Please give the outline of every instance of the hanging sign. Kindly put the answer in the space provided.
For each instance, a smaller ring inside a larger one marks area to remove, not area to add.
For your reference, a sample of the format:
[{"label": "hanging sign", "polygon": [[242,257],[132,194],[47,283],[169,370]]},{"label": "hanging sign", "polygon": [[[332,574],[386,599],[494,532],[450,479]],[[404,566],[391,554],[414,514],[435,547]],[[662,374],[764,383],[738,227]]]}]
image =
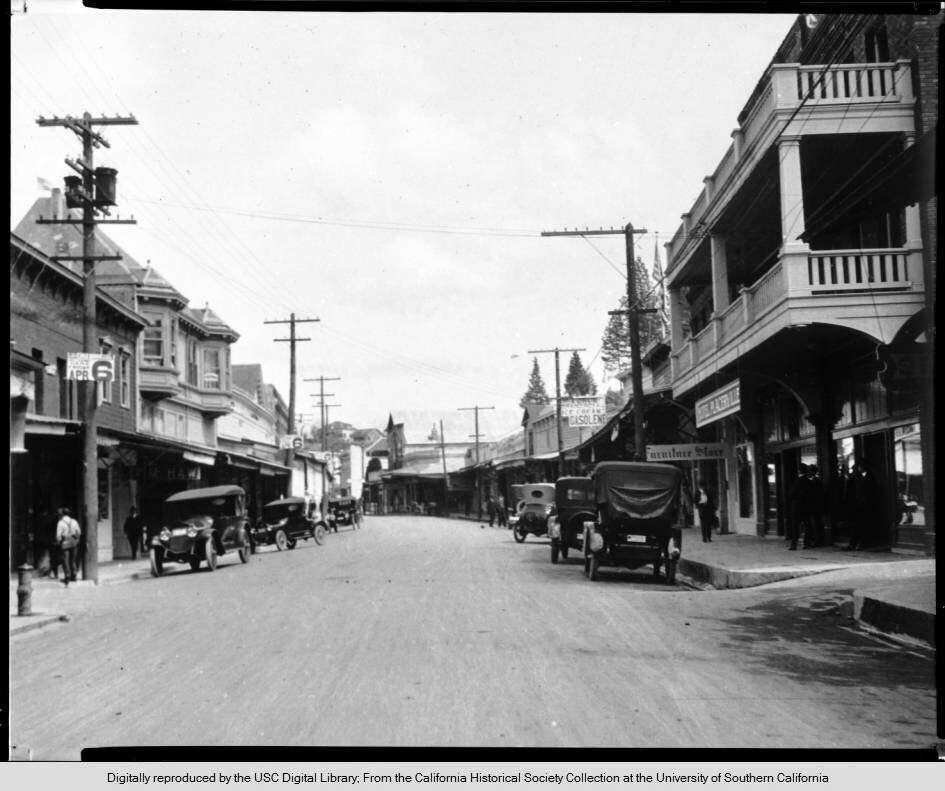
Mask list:
[{"label": "hanging sign", "polygon": [[562,416],[567,418],[569,426],[575,427],[580,426],[602,426],[605,422],[605,406],[603,398],[582,398],[562,403],[561,410]]},{"label": "hanging sign", "polygon": [[699,400],[695,403],[696,426],[701,427],[727,416],[736,413],[740,410],[740,380],[737,379]]},{"label": "hanging sign", "polygon": [[724,458],[724,443],[682,443],[678,444],[658,445],[646,445],[646,460],[656,462],[681,461],[694,461],[717,460]]},{"label": "hanging sign", "polygon": [[82,381],[94,380],[103,382],[107,384],[112,382],[114,378],[114,356],[106,354],[68,353],[67,358],[66,378]]},{"label": "hanging sign", "polygon": [[284,450],[287,449],[300,450],[303,448],[304,444],[302,437],[294,434],[280,435],[279,448]]}]

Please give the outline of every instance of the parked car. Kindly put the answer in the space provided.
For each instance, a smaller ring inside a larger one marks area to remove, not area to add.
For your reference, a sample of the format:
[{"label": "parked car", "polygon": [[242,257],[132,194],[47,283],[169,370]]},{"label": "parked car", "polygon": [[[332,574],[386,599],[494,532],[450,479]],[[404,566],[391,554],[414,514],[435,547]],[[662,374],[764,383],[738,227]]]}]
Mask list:
[{"label": "parked car", "polygon": [[682,547],[680,497],[683,474],[673,465],[637,462],[601,462],[592,471],[597,518],[584,524],[583,542],[585,574],[592,580],[597,579],[599,567],[603,565],[622,566],[632,569],[652,563],[654,576],[664,569],[667,583],[673,584]]},{"label": "parked car", "polygon": [[522,499],[518,506],[518,519],[513,528],[513,535],[516,541],[522,543],[529,534],[537,536],[546,535],[548,527],[548,519],[554,510],[555,488],[554,483],[535,483],[524,485],[521,491]]},{"label": "parked car", "polygon": [[329,526],[316,512],[308,511],[310,504],[302,497],[288,497],[273,501],[263,506],[262,515],[257,524],[251,531],[251,537],[255,546],[273,544],[280,550],[293,549],[300,538],[307,541],[310,537],[317,544],[322,545]]},{"label": "parked car", "polygon": [[164,505],[164,519],[160,532],[151,538],[149,550],[151,574],[156,577],[161,576],[166,562],[188,563],[194,572],[203,561],[210,572],[216,569],[219,557],[232,550],[236,551],[242,563],[247,563],[252,552],[244,490],[238,486],[227,485],[181,491],[168,497]]},{"label": "parked car", "polygon": [[596,520],[596,509],[594,495],[594,485],[592,479],[586,476],[560,477],[555,484],[555,512],[549,517],[548,534],[551,540],[551,562],[556,565],[561,554],[567,560],[570,548],[581,549],[583,544],[583,534],[584,522]]},{"label": "parked car", "polygon": [[356,498],[350,497],[342,497],[329,499],[328,514],[329,522],[336,533],[339,525],[350,525],[356,527],[360,527],[360,516]]}]

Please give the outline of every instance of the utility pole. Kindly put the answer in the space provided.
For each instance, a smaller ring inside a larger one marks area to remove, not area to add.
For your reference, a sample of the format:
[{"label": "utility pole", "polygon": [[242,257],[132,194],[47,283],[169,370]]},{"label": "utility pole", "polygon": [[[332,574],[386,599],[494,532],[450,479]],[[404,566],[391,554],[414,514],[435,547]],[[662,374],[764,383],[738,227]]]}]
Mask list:
[{"label": "utility pole", "polygon": [[476,406],[467,408],[458,408],[458,411],[475,411],[475,433],[470,436],[475,438],[476,479],[477,509],[478,519],[482,520],[482,502],[481,493],[480,470],[479,465],[480,461],[479,442],[481,435],[479,431],[479,422],[478,415],[480,410],[491,410],[496,408],[493,406],[485,407],[477,405]]},{"label": "utility pole", "polygon": [[640,297],[637,292],[633,268],[635,263],[634,244],[634,234],[647,233],[646,229],[635,229],[629,222],[623,230],[613,228],[609,229],[590,230],[554,231],[542,232],[540,236],[582,236],[623,234],[625,239],[627,262],[627,297],[628,305],[626,311],[613,311],[608,313],[625,313],[628,318],[628,332],[631,357],[631,377],[633,398],[634,432],[634,454],[637,461],[645,458],[643,419],[643,403],[641,357],[639,330],[639,314],[645,312],[655,312],[655,309],[640,309],[637,304]]},{"label": "utility pole", "polygon": [[442,420],[440,420],[440,438],[441,452],[443,471],[443,506],[442,513],[445,517],[448,513],[448,476],[445,451],[445,440]]},{"label": "utility pole", "polygon": [[[115,205],[115,171],[110,168],[94,168],[93,148],[110,147],[109,143],[91,127],[96,126],[137,125],[135,117],[94,117],[86,111],[81,119],[71,116],[36,119],[40,127],[61,126],[69,129],[81,138],[83,150],[82,160],[64,160],[79,176],[66,177],[66,202],[82,208],[82,219],[61,218],[39,219],[40,224],[82,224],[83,251],[81,256],[52,256],[53,260],[81,260],[83,264],[83,353],[97,354],[97,315],[95,273],[95,261],[120,260],[121,256],[95,255],[95,225],[100,224],[135,224],[135,219],[96,220],[96,212],[109,216],[108,205]],[[85,532],[84,577],[98,583],[98,468],[97,445],[97,379],[93,376],[82,382],[79,389],[83,419],[83,483],[81,509]],[[110,377],[102,386],[112,386]]]},{"label": "utility pole", "polygon": [[558,452],[559,468],[559,477],[564,474],[564,459],[563,440],[561,424],[561,400],[560,366],[559,357],[560,352],[574,352],[587,351],[583,348],[577,349],[560,349],[556,347],[553,349],[529,350],[527,354],[548,353],[554,353],[555,357],[556,401],[556,425]]},{"label": "utility pole", "polygon": [[295,385],[296,377],[296,343],[310,341],[312,338],[300,338],[296,336],[295,328],[296,324],[303,323],[320,322],[319,318],[296,319],[294,311],[287,320],[266,320],[263,324],[290,324],[290,337],[275,339],[275,342],[288,342],[290,346],[290,393],[288,433],[291,435],[295,433],[295,412],[296,400],[295,395],[296,389]]},{"label": "utility pole", "polygon": [[333,394],[324,394],[324,383],[327,381],[341,381],[341,377],[328,377],[320,376],[320,377],[305,379],[302,381],[309,382],[317,381],[321,384],[319,393],[322,442],[322,452],[327,451],[327,436],[326,431],[327,417],[327,413],[324,406],[324,400],[327,395],[335,395]]}]

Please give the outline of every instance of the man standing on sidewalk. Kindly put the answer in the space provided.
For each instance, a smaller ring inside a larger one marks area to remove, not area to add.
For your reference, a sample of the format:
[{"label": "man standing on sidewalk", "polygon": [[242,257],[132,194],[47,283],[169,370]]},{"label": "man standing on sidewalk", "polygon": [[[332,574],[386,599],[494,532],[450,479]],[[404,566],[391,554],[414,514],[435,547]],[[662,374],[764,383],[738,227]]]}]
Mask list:
[{"label": "man standing on sidewalk", "polygon": [[132,506],[124,524],[124,532],[130,544],[132,556],[132,560],[136,559],[138,550],[141,546],[142,534],[142,521],[135,506]]},{"label": "man standing on sidewalk", "polygon": [[70,581],[76,581],[76,569],[75,565],[76,551],[81,534],[78,522],[72,517],[68,508],[62,508],[62,516],[57,525],[56,532],[56,539],[62,553],[63,573],[63,582],[67,586]]}]

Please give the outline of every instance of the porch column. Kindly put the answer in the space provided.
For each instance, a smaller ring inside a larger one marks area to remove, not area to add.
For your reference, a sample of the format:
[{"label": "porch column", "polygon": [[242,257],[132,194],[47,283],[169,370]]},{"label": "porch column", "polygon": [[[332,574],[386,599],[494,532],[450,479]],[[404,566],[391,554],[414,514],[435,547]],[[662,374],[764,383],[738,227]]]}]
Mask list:
[{"label": "porch column", "polygon": [[[905,207],[905,238],[904,247],[909,251],[919,251],[923,249],[920,215],[919,204],[915,203]],[[905,140],[905,148],[911,147],[915,141],[915,135],[912,131],[904,134]],[[918,273],[914,273],[910,272],[911,279],[915,280]]]},{"label": "porch column", "polygon": [[804,212],[800,149],[801,136],[786,136],[778,140],[780,188],[780,202],[782,237],[782,253],[802,252],[806,254],[809,250],[808,245],[799,239],[804,230]]},{"label": "porch column", "polygon": [[684,342],[683,322],[683,318],[685,314],[682,297],[679,288],[669,288],[668,291],[670,306],[670,316],[671,346],[673,351],[680,351]]},{"label": "porch column", "polygon": [[714,311],[718,317],[730,304],[729,295],[729,286],[727,272],[726,247],[726,236],[716,233],[710,233],[710,242],[712,287]]}]

